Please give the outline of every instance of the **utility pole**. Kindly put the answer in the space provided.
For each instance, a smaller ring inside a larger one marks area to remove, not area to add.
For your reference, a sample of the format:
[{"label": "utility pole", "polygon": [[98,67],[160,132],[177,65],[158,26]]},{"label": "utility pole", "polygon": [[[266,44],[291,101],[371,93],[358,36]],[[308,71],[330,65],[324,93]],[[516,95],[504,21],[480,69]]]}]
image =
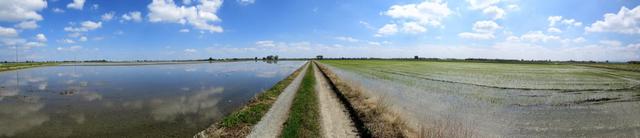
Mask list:
[{"label": "utility pole", "polygon": [[16,57],[15,58],[17,64],[19,62],[19,58],[17,57],[19,57],[18,52],[18,47],[16,44],[15,49],[15,55]]}]

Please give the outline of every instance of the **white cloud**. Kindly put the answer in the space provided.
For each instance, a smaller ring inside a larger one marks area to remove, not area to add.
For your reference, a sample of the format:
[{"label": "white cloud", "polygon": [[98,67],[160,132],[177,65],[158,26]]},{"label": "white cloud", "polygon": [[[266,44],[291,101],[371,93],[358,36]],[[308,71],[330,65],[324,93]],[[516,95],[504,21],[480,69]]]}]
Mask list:
[{"label": "white cloud", "polygon": [[257,46],[264,47],[271,47],[275,46],[275,45],[274,41],[270,40],[261,40],[263,41],[258,41],[255,43]]},{"label": "white cloud", "polygon": [[255,3],[255,0],[236,0],[239,4],[244,5],[249,5]]},{"label": "white cloud", "polygon": [[82,36],[77,40],[83,42],[84,42],[88,40],[86,36]]},{"label": "white cloud", "polygon": [[520,7],[519,6],[514,4],[511,4],[507,6],[507,9],[511,11],[516,11],[520,10]]},{"label": "white cloud", "polygon": [[494,31],[503,28],[493,21],[485,20],[487,21],[478,21],[474,23],[473,28],[474,31],[484,33],[491,33],[496,32]]},{"label": "white cloud", "polygon": [[422,2],[417,4],[398,5],[394,5],[389,8],[384,14],[391,17],[395,19],[401,19],[410,21],[414,21],[422,25],[441,26],[442,19],[446,17],[453,12],[448,8],[447,3],[440,0],[434,0],[432,1],[426,0]]},{"label": "white cloud", "polygon": [[409,33],[422,33],[427,31],[427,29],[421,25],[415,22],[408,22],[403,24],[403,31]]},{"label": "white cloud", "polygon": [[72,44],[76,42],[70,39],[63,39],[62,42],[63,43]]},{"label": "white cloud", "polygon": [[115,15],[115,12],[111,11],[113,12],[109,12],[102,15],[101,18],[102,21],[109,21],[113,19]]},{"label": "white cloud", "polygon": [[32,20],[39,21],[44,18],[37,12],[47,7],[47,2],[44,0],[0,0],[0,21],[6,21],[15,22],[27,20]]},{"label": "white cloud", "polygon": [[68,6],[65,7],[72,9],[82,10],[85,2],[85,0],[73,0],[73,2],[66,5]]},{"label": "white cloud", "polygon": [[563,17],[561,16],[549,16],[547,20],[549,21],[549,26],[555,26],[556,23],[562,20]]},{"label": "white cloud", "polygon": [[36,40],[42,42],[46,42],[47,40],[46,36],[44,34],[40,33],[41,34],[38,34],[35,36]]},{"label": "white cloud", "polygon": [[506,13],[505,12],[503,9],[495,6],[491,6],[491,7],[486,8],[482,11],[484,14],[492,16],[494,20],[497,19],[502,19]]},{"label": "white cloud", "polygon": [[612,32],[626,34],[640,34],[640,6],[637,6],[631,10],[623,6],[617,14],[611,13],[606,13],[604,16],[604,20],[599,20],[589,26],[585,27],[585,31],[590,32]]},{"label": "white cloud", "polygon": [[352,42],[359,42],[359,40],[351,37],[345,36],[338,36],[340,37],[335,37],[335,39],[343,41]]},{"label": "white cloud", "polygon": [[188,29],[180,29],[179,32],[186,33],[190,32],[190,30]]},{"label": "white cloud", "polygon": [[69,52],[77,51],[83,48],[81,47],[83,46],[72,46],[68,47],[58,47],[57,50],[60,51],[71,51]]},{"label": "white cloud", "polygon": [[458,36],[462,38],[468,39],[483,40],[493,39],[496,37],[491,33],[476,33],[466,32],[462,32],[464,33],[459,33]]},{"label": "white cloud", "polygon": [[62,9],[58,8],[54,8],[51,10],[55,13],[63,13],[66,12]]},{"label": "white cloud", "polygon": [[475,10],[487,8],[496,4],[500,2],[500,0],[467,0],[467,1],[470,5],[470,7],[468,8]]},{"label": "white cloud", "polygon": [[65,27],[64,30],[70,32],[86,32],[92,30],[98,29],[98,28],[102,27],[102,23],[101,22],[85,21],[83,22],[82,22],[80,27]]},{"label": "white cloud", "polygon": [[622,44],[622,42],[615,40],[603,40],[599,41],[599,43],[607,46],[621,46]]},{"label": "white cloud", "polygon": [[362,21],[360,21],[358,22],[366,28],[369,29],[376,29],[372,26],[367,22],[363,21]]},{"label": "white cloud", "polygon": [[177,6],[173,0],[153,0],[151,4],[148,5],[149,12],[148,16],[150,22],[167,22],[185,24],[189,24],[193,26],[197,29],[204,30],[211,32],[223,32],[223,28],[218,25],[213,24],[213,22],[219,22],[222,20],[216,15],[218,10],[222,4],[222,0],[199,0],[200,4],[193,6]]},{"label": "white cloud", "polygon": [[18,33],[14,28],[7,28],[0,26],[0,37],[15,37],[19,34]]},{"label": "white cloud", "polygon": [[576,37],[578,38],[574,38],[572,41],[575,43],[581,43],[586,41],[586,39],[582,37]]},{"label": "white cloud", "polygon": [[122,15],[122,19],[128,21],[141,22],[142,20],[141,12],[137,11],[132,11],[134,12],[130,12],[126,14],[124,14]]},{"label": "white cloud", "polygon": [[582,24],[582,22],[577,21],[574,19],[563,19],[563,17],[561,16],[549,16],[548,19],[550,28],[551,27],[556,26],[557,23],[560,23],[564,25],[571,26],[581,26]]},{"label": "white cloud", "polygon": [[560,37],[552,35],[547,35],[545,34],[541,31],[531,31],[519,37],[511,37],[507,38],[507,40],[512,41],[520,41],[537,42],[546,42],[560,39]]},{"label": "white cloud", "polygon": [[392,35],[398,32],[397,25],[395,24],[385,24],[384,26],[379,29],[376,35],[376,36],[380,37],[381,36]]},{"label": "white cloud", "polygon": [[184,52],[187,53],[194,53],[198,51],[195,49],[185,49]]},{"label": "white cloud", "polygon": [[582,22],[578,22],[574,19],[565,19],[561,21],[561,23],[569,26],[577,26],[575,27],[580,26],[582,25]]},{"label": "white cloud", "polygon": [[563,31],[559,29],[554,27],[551,27],[547,29],[547,32],[556,33],[560,33]]},{"label": "white cloud", "polygon": [[46,44],[41,42],[29,42],[25,43],[23,47],[26,49],[30,49],[36,47],[41,47],[46,46]]},{"label": "white cloud", "polygon": [[467,39],[484,40],[493,39],[495,38],[494,33],[497,30],[503,28],[496,23],[493,21],[487,20],[485,21],[478,21],[474,23],[473,28],[472,28],[474,32],[463,32],[458,34],[459,37]]},{"label": "white cloud", "polygon": [[15,27],[22,29],[34,29],[38,28],[38,23],[37,25],[36,21],[32,20],[30,21],[25,21],[18,23],[20,24],[15,25]]}]

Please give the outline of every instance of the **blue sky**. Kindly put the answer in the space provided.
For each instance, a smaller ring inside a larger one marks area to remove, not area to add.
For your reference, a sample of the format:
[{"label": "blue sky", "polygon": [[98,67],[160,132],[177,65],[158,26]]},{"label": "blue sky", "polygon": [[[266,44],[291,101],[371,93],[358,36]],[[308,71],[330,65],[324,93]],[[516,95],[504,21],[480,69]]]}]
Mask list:
[{"label": "blue sky", "polygon": [[533,1],[515,0],[462,0],[458,1],[422,0],[397,1],[377,0],[286,0],[275,1],[255,0],[125,0],[3,0],[0,4],[0,60],[15,60],[17,47],[19,60],[41,60],[106,59],[111,60],[215,58],[264,56],[274,54],[284,57],[313,57],[320,54],[331,57],[407,57],[470,58],[547,59],[556,60],[608,60],[617,61],[640,60],[640,1],[630,0],[562,0],[537,0]]}]

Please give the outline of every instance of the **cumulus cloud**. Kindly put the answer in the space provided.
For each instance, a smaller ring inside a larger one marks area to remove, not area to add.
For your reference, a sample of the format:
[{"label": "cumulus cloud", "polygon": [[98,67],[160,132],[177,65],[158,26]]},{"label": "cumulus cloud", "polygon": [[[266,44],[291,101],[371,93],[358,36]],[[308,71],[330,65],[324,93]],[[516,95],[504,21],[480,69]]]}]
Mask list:
[{"label": "cumulus cloud", "polygon": [[606,13],[604,16],[604,20],[599,20],[589,26],[585,27],[585,31],[590,32],[612,32],[626,34],[640,34],[640,6],[636,6],[635,8],[631,9],[625,8],[627,7],[622,7],[617,14],[611,13]]},{"label": "cumulus cloud", "polygon": [[398,32],[398,28],[396,24],[385,24],[384,26],[379,29],[378,30],[376,36],[379,37],[388,35],[392,35]]},{"label": "cumulus cloud", "polygon": [[498,24],[493,21],[485,20],[487,21],[479,21],[475,22],[473,26],[473,30],[477,32],[488,33],[492,33],[498,29],[501,29],[502,27],[498,25]]},{"label": "cumulus cloud", "polygon": [[115,12],[111,11],[113,12],[109,12],[102,15],[101,18],[102,21],[109,21],[113,19],[115,15]]},{"label": "cumulus cloud", "polygon": [[563,17],[561,16],[550,16],[546,19],[549,21],[549,26],[551,27],[556,26],[557,23],[560,23],[564,25],[571,26],[581,26],[582,24],[582,22],[579,22],[574,19],[563,19]]},{"label": "cumulus cloud", "polygon": [[551,27],[547,29],[547,32],[555,33],[559,33],[563,32],[559,29],[554,27]]},{"label": "cumulus cloud", "polygon": [[487,8],[486,8],[482,11],[484,14],[492,16],[494,20],[497,19],[502,19],[506,13],[503,9],[496,6],[492,6]]},{"label": "cumulus cloud", "polygon": [[426,0],[417,4],[395,5],[391,6],[384,14],[393,18],[398,19],[414,21],[422,25],[441,26],[441,20],[451,14],[452,12],[448,7],[446,2],[442,2],[441,0],[434,0],[430,1]]},{"label": "cumulus cloud", "polygon": [[18,33],[14,28],[7,28],[0,26],[0,37],[15,37],[19,34]]},{"label": "cumulus cloud", "polygon": [[68,4],[67,5],[66,7],[71,9],[82,10],[85,2],[85,0],[73,0],[73,2]]},{"label": "cumulus cloud", "polygon": [[470,7],[468,8],[475,10],[487,8],[492,6],[500,2],[500,0],[467,0],[467,1],[470,5]]},{"label": "cumulus cloud", "polygon": [[190,30],[188,29],[180,29],[179,32],[186,33],[190,32]]},{"label": "cumulus cloud", "polygon": [[218,25],[213,24],[213,23],[222,21],[216,14],[222,4],[222,0],[199,0],[199,4],[194,6],[177,6],[173,0],[153,0],[151,4],[148,5],[149,12],[148,16],[150,22],[165,22],[185,24],[191,24],[194,28],[211,32],[223,32],[223,28]]},{"label": "cumulus cloud", "polygon": [[64,30],[70,32],[86,32],[92,30],[98,29],[98,28],[102,27],[102,22],[85,21],[81,23],[79,27],[65,27]]},{"label": "cumulus cloud", "polygon": [[141,12],[137,11],[132,11],[134,12],[130,12],[122,15],[122,19],[126,21],[128,21],[141,22],[142,20]]},{"label": "cumulus cloud", "polygon": [[46,42],[47,40],[46,36],[44,34],[40,33],[41,34],[38,34],[35,36],[36,40],[42,42]]},{"label": "cumulus cloud", "polygon": [[403,31],[409,33],[419,33],[426,32],[427,30],[427,29],[416,22],[406,22],[408,23],[403,23]]},{"label": "cumulus cloud", "polygon": [[531,31],[519,37],[513,36],[507,38],[508,41],[518,41],[535,42],[547,42],[555,40],[560,40],[560,37],[558,36],[544,34],[542,31]]},{"label": "cumulus cloud", "polygon": [[34,29],[38,28],[38,23],[37,25],[36,21],[32,20],[30,21],[25,21],[18,23],[20,24],[15,25],[15,27],[22,29]]},{"label": "cumulus cloud", "polygon": [[47,2],[44,0],[0,0],[0,21],[6,21],[15,22],[27,20],[32,20],[39,21],[44,18],[37,12],[47,7]]},{"label": "cumulus cloud", "polygon": [[472,29],[475,32],[467,32],[459,33],[458,36],[462,38],[469,39],[484,40],[493,39],[495,38],[494,33],[497,30],[503,28],[496,23],[493,21],[487,20],[485,21],[479,21],[475,22]]}]

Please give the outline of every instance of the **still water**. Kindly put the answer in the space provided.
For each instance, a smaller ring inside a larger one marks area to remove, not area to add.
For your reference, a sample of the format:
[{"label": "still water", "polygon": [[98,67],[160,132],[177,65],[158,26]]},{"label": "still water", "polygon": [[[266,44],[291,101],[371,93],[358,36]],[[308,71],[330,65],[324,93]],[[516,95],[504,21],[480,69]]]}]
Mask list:
[{"label": "still water", "polygon": [[0,137],[90,137],[94,136],[109,137],[190,137],[221,118],[225,114],[237,109],[257,94],[269,88],[287,76],[305,62],[299,61],[278,62],[277,64],[251,61],[249,62],[208,63],[125,66],[59,66],[35,68],[12,71],[0,72]]}]

